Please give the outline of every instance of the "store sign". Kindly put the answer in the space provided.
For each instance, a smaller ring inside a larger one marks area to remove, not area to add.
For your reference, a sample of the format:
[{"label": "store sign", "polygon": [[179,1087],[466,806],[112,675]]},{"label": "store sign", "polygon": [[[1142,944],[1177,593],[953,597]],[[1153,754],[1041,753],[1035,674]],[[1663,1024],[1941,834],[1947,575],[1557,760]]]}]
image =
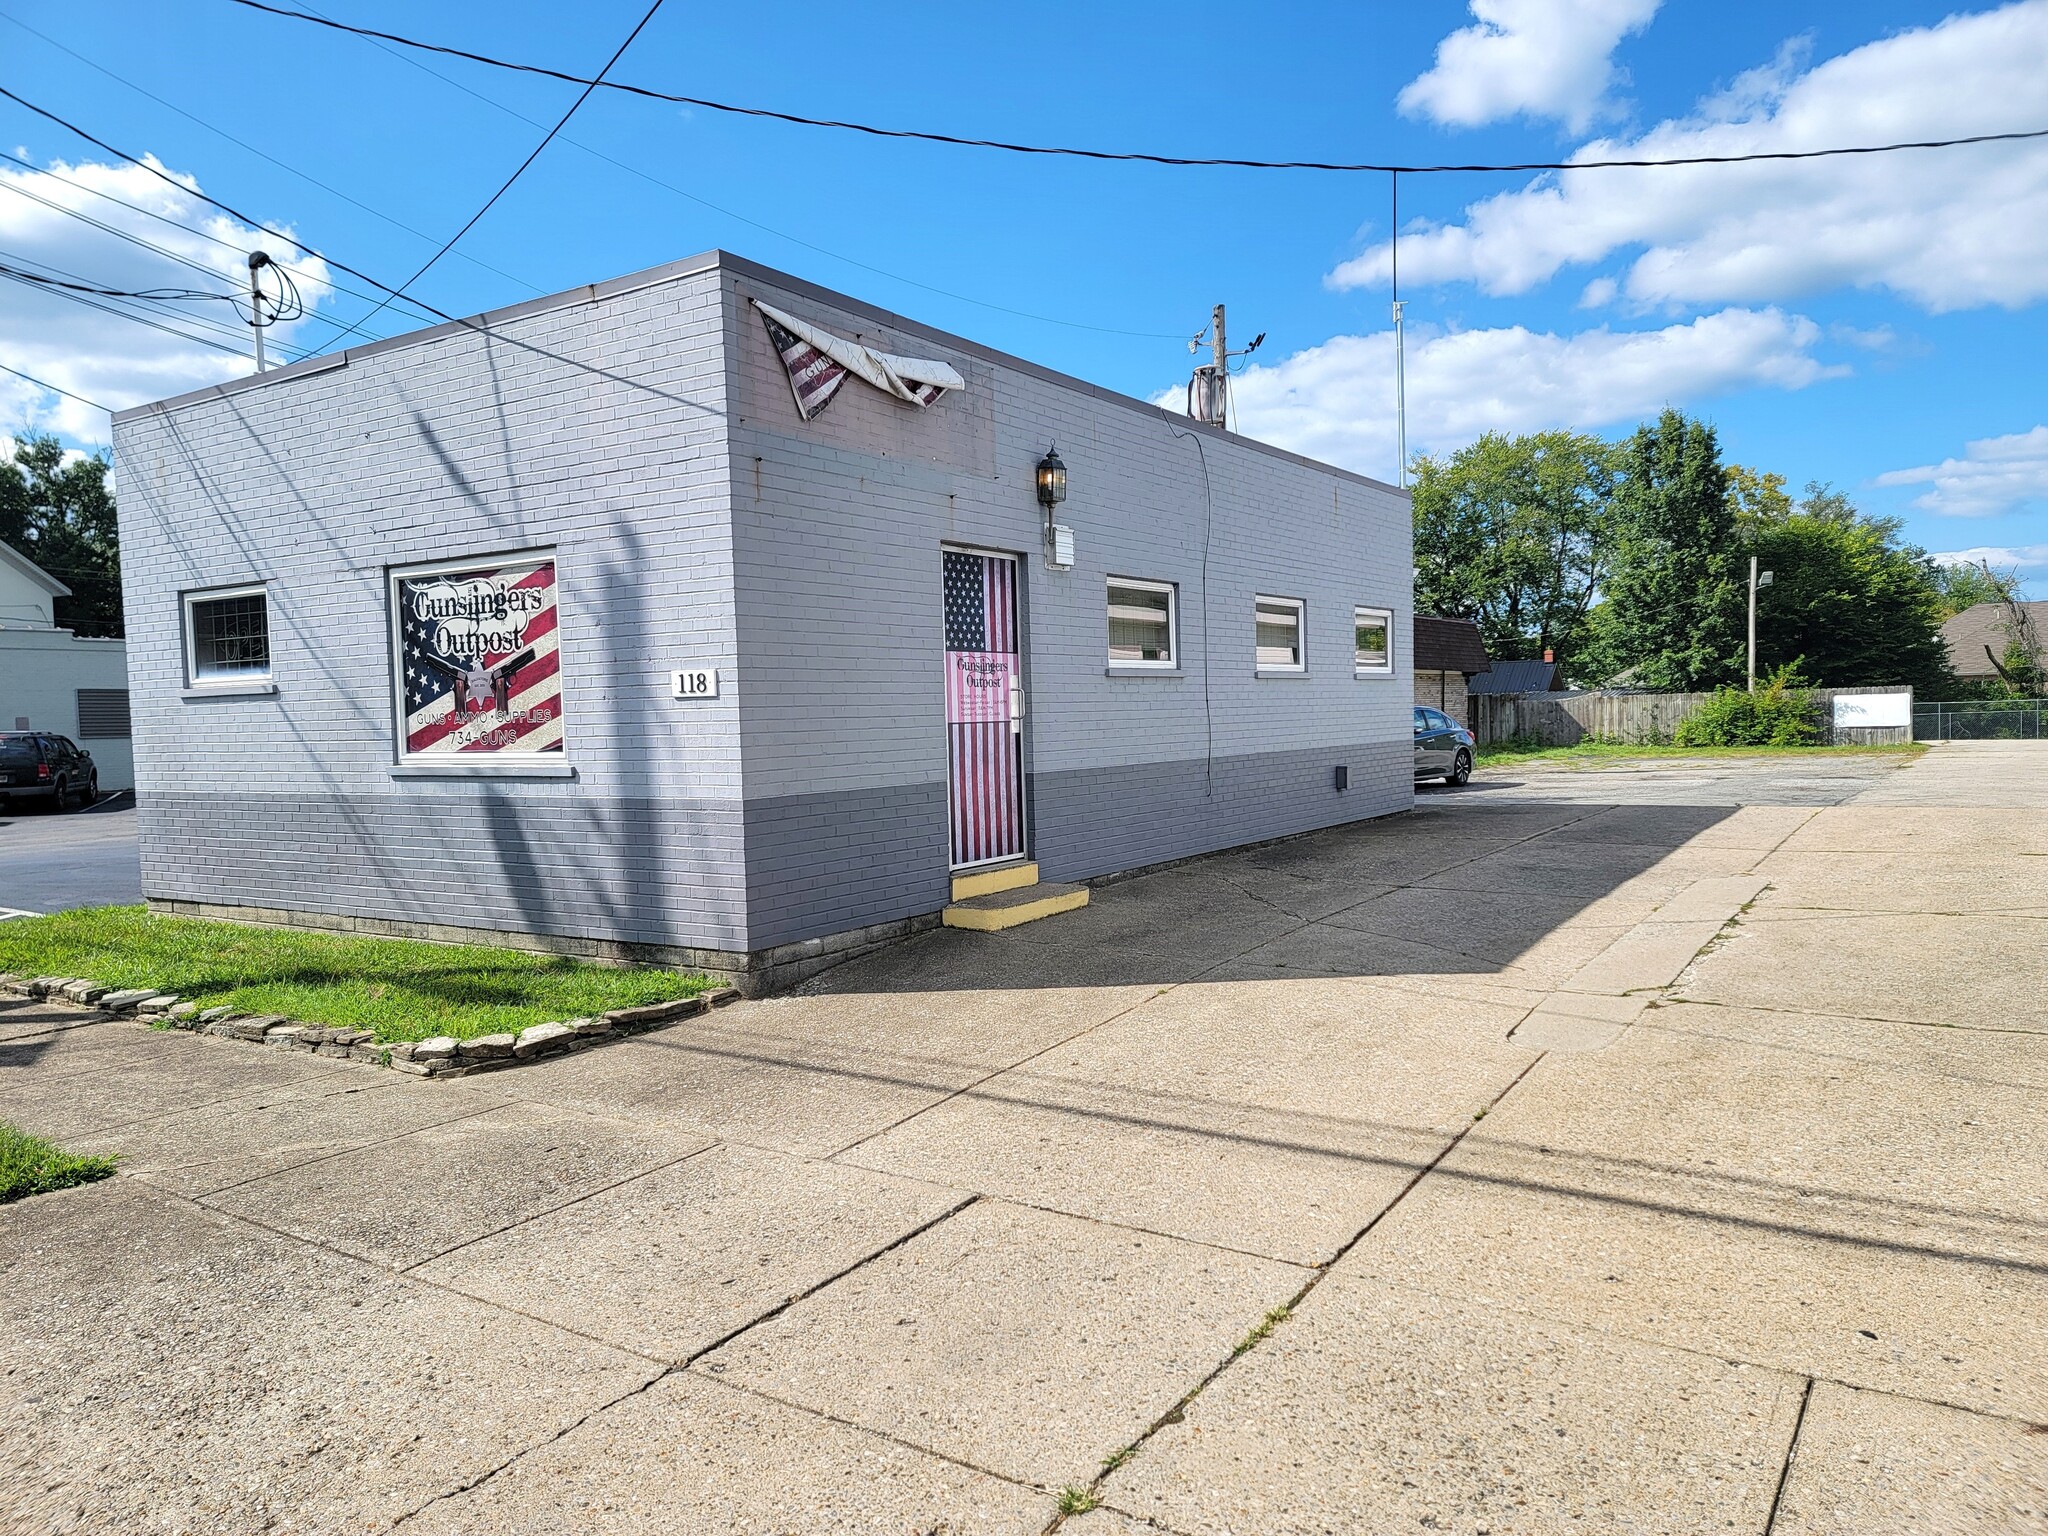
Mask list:
[{"label": "store sign", "polygon": [[435,759],[496,753],[559,753],[563,751],[563,703],[560,684],[556,572],[552,554],[532,553],[472,564],[440,565],[392,573],[392,601],[403,735],[402,757]]},{"label": "store sign", "polygon": [[1836,694],[1833,700],[1833,725],[1838,729],[1906,728],[1911,726],[1911,692],[1894,692],[1859,694]]}]

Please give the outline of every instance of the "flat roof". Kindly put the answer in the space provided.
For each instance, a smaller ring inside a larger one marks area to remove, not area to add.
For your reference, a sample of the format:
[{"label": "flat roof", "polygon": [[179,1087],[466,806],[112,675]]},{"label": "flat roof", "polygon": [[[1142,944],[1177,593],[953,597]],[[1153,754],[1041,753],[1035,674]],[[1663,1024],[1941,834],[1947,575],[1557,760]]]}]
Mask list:
[{"label": "flat roof", "polygon": [[115,424],[346,367],[355,361],[476,331],[564,308],[601,301],[716,269],[732,273],[861,315],[889,328],[913,333],[994,364],[1023,372],[1055,385],[1157,417],[1177,427],[1198,432],[1361,485],[1406,497],[1408,490],[1165,409],[1157,405],[1083,380],[714,247],[688,258],[385,338],[112,413]]}]

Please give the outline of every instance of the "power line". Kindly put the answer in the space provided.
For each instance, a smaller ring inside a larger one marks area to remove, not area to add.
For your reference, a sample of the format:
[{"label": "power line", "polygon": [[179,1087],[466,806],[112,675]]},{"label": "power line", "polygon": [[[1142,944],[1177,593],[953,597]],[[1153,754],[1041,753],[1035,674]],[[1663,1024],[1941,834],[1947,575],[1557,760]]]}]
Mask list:
[{"label": "power line", "polygon": [[774,120],[800,126],[853,132],[881,138],[911,140],[1029,155],[1078,158],[1106,162],[1138,162],[1162,166],[1416,174],[1556,171],[1611,168],[1641,168],[1802,160],[2048,138],[2048,129],[1846,147],[1652,159],[1630,158],[1497,164],[1405,164],[1295,160],[1273,161],[1225,157],[1187,157],[1019,143],[813,117],[766,108],[746,106],[587,77],[358,26],[256,0],[232,0],[236,4],[273,15],[494,67],[642,97],[735,115]]},{"label": "power line", "polygon": [[[243,247],[139,205],[109,194],[5,151],[0,151],[0,158],[35,174],[44,176],[77,190],[234,252],[239,257],[247,254]],[[240,282],[239,278],[220,273],[165,248],[39,195],[14,182],[0,182],[4,186],[45,206],[201,272],[231,282]],[[301,276],[336,292],[372,302],[375,297],[309,272]],[[181,192],[211,203],[211,199],[180,183],[172,182]],[[404,302],[423,308],[416,300],[408,298]],[[259,233],[272,233],[257,226]]]},{"label": "power line", "polygon": [[183,300],[206,300],[232,302],[235,296],[192,289],[159,288],[144,290],[126,290],[104,287],[82,280],[73,281],[63,277],[46,277],[0,261],[0,275],[10,276],[22,281],[43,284],[56,289],[70,290],[110,298],[125,298],[158,301]]},{"label": "power line", "polygon": [[106,406],[17,369],[0,363],[0,372],[5,372],[28,382],[42,389],[79,402],[108,413],[112,415],[112,408]]},{"label": "power line", "polygon": [[76,293],[54,290],[0,271],[0,279],[19,282],[35,291],[45,293],[98,311],[161,331],[186,341],[238,356],[243,355],[240,348],[185,331]]},{"label": "power line", "polygon": [[[435,238],[355,198],[116,73],[10,14],[0,12],[1,18],[106,77],[151,100],[222,139],[402,231],[429,243]],[[457,253],[461,259],[539,294],[544,290],[467,253]]]},{"label": "power line", "polygon": [[[1092,324],[1036,313],[966,295],[862,261],[732,210],[565,134],[561,141],[630,175],[737,222],[810,251],[874,275],[971,306],[1045,324],[1106,335],[1177,341],[1182,339],[1181,333],[1154,333]],[[363,39],[393,58],[510,117],[538,128],[545,124],[370,36]]]},{"label": "power line", "polygon": [[329,345],[355,332],[423,276],[478,223],[535,161],[594,91],[660,9],[664,0],[654,0],[652,5],[599,72],[584,88],[569,108],[514,171],[455,234],[450,237],[428,260],[384,300],[354,324],[330,339]]}]

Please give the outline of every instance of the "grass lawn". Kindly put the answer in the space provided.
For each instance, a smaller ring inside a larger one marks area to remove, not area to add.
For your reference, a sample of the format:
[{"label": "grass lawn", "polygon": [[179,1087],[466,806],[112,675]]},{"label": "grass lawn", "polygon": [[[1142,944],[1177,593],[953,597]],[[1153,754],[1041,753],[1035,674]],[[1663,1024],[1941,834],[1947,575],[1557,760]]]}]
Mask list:
[{"label": "grass lawn", "polygon": [[1479,746],[1476,759],[1481,767],[1547,762],[1593,766],[1627,760],[1670,758],[1708,759],[1869,756],[1917,757],[1929,749],[1924,743],[1875,746],[1773,746],[1690,748],[1661,745],[1630,745],[1592,740],[1567,747],[1551,747],[1514,741]]},{"label": "grass lawn", "polygon": [[313,1024],[373,1029],[380,1040],[405,1041],[443,1035],[464,1038],[693,995],[710,985],[704,976],[653,969],[626,969],[497,948],[314,933],[149,914],[139,906],[90,908],[0,923],[0,972],[84,977],[113,989],[150,985],[207,1007],[228,1006],[245,1013],[282,1015]]},{"label": "grass lawn", "polygon": [[48,1141],[24,1133],[0,1121],[0,1204],[110,1177],[115,1170],[114,1158],[103,1156],[85,1156],[68,1153]]}]

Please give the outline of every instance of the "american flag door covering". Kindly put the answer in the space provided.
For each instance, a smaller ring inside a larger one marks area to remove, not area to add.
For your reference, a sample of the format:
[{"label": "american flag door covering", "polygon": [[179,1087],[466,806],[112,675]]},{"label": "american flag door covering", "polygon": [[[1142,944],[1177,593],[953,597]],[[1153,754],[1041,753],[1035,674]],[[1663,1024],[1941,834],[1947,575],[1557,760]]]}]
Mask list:
[{"label": "american flag door covering", "polygon": [[955,868],[1023,857],[1025,850],[1021,756],[1021,691],[1017,615],[1018,562],[1008,557],[943,550],[946,713],[948,739],[951,861]]}]

